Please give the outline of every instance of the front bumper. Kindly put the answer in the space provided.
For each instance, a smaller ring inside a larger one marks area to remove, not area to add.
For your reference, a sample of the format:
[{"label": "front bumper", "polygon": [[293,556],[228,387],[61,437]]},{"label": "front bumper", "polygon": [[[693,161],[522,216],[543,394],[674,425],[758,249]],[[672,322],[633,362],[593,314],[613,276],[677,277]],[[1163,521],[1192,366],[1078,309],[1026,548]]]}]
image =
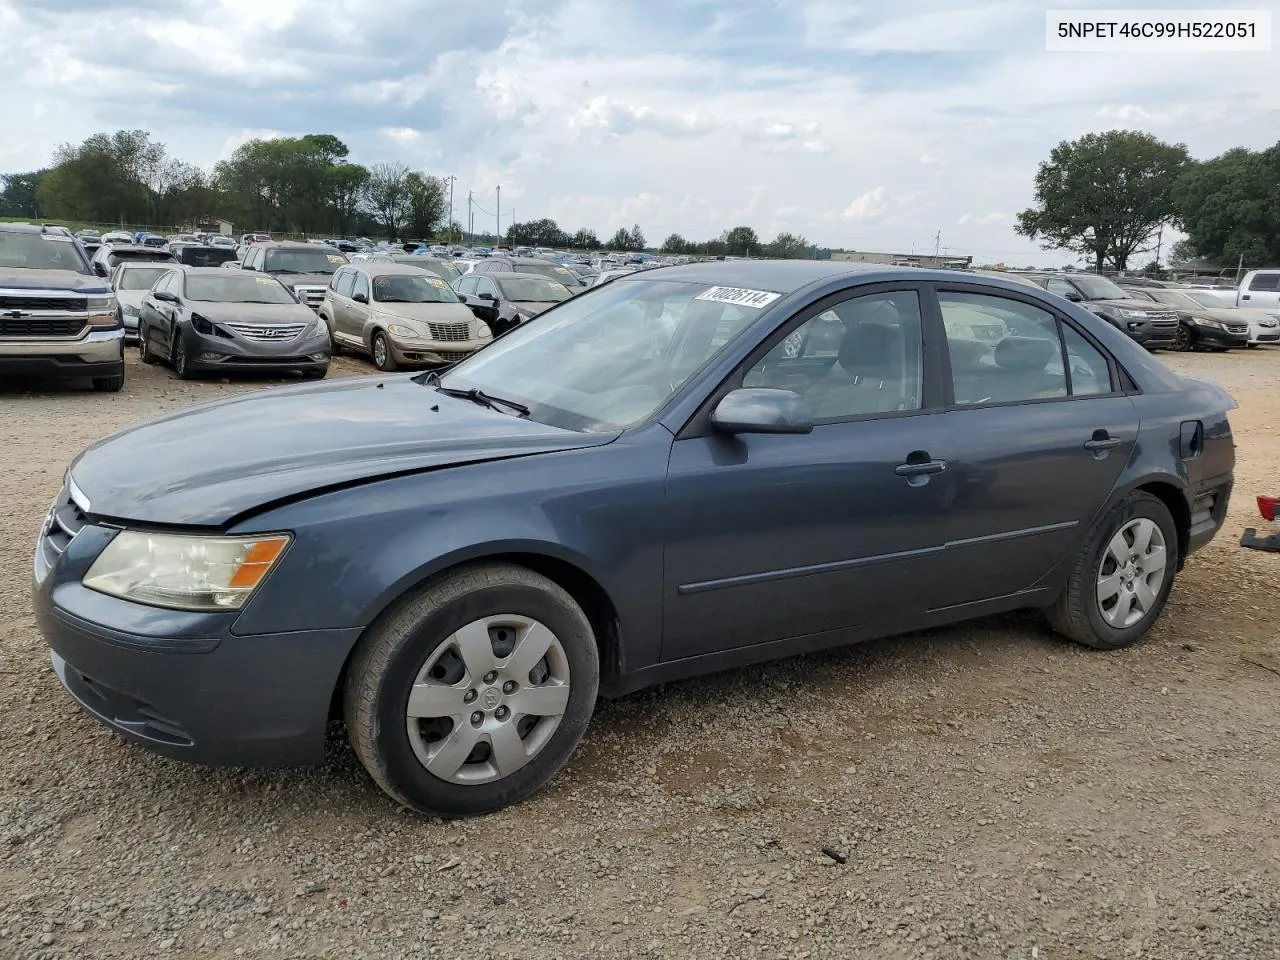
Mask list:
[{"label": "front bumper", "polygon": [[231,631],[235,615],[187,613],[144,607],[87,590],[76,580],[58,582],[57,573],[47,571],[45,580],[34,584],[33,597],[37,623],[50,649],[54,669],[69,694],[88,713],[123,736],[154,751],[179,760],[210,765],[283,766],[319,763],[323,757],[329,711],[342,666],[359,635],[359,629],[238,636]]},{"label": "front bumper", "polygon": [[461,341],[428,341],[398,340],[390,337],[391,351],[398,365],[409,367],[418,366],[437,366],[454,363],[467,358],[483,347],[491,343],[493,339]]},{"label": "front bumper", "polygon": [[15,376],[71,378],[122,375],[124,363],[124,328],[94,329],[75,340],[57,339],[14,339],[0,340],[0,374]]},{"label": "front bumper", "polygon": [[1225,348],[1237,348],[1246,346],[1249,341],[1249,335],[1247,331],[1236,333],[1221,329],[1198,325],[1191,326],[1194,342],[1198,345]]},{"label": "front bumper", "polygon": [[255,342],[236,337],[199,333],[187,326],[182,333],[186,343],[189,369],[196,371],[277,373],[293,371],[304,372],[316,372],[327,370],[330,362],[330,342],[322,327],[285,342]]}]

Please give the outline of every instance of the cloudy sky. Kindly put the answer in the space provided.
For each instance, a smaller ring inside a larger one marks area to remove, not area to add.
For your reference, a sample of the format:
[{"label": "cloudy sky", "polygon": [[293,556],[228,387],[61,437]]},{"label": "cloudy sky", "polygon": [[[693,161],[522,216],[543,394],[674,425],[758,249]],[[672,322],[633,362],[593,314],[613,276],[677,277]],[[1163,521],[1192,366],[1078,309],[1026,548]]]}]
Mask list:
[{"label": "cloudy sky", "polygon": [[[325,132],[341,136],[358,162],[398,160],[440,176],[455,175],[460,220],[469,189],[490,214],[501,183],[504,219],[549,216],[570,230],[587,225],[603,235],[637,222],[653,244],[672,231],[699,240],[744,222],[766,237],[787,229],[822,244],[868,250],[931,251],[940,230],[942,247],[986,261],[1063,263],[1069,255],[1044,252],[1011,232],[1012,215],[1029,204],[1036,165],[1058,141],[1108,127],[1140,128],[1207,158],[1235,145],[1268,146],[1280,130],[1280,54],[1126,54],[1045,53],[1044,3],[1019,0],[862,2],[854,0],[256,0],[0,0],[6,66],[5,95],[0,101],[0,172],[38,168],[59,143],[118,128],[145,128],[183,159],[208,167],[250,137]],[[1215,3],[1127,0],[1124,7],[1214,9]]]}]

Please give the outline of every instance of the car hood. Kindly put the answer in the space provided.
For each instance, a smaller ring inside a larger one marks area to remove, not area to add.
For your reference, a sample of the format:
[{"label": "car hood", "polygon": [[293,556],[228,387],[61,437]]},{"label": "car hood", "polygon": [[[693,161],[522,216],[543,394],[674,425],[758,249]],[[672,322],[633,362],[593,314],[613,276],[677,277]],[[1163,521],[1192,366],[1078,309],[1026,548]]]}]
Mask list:
[{"label": "car hood", "polygon": [[317,314],[306,306],[295,302],[275,304],[187,301],[191,310],[214,322],[227,322],[266,325],[288,323],[311,323]]},{"label": "car hood", "polygon": [[5,267],[0,267],[0,288],[55,290],[75,291],[87,294],[109,292],[105,281],[94,275],[81,274],[70,270],[51,270]]},{"label": "car hood", "polygon": [[1100,299],[1087,301],[1087,307],[1105,306],[1126,310],[1168,314],[1177,312],[1175,308],[1145,300],[1129,299]]},{"label": "car hood", "polygon": [[87,448],[70,466],[74,482],[90,503],[89,513],[106,518],[169,525],[222,526],[275,502],[388,476],[427,471],[461,464],[534,455],[609,443],[617,434],[579,433],[524,419],[443,394],[406,375],[349,378],[252,393],[201,404],[114,435]]},{"label": "car hood", "polygon": [[375,307],[378,313],[385,316],[416,321],[443,323],[470,323],[474,318],[472,311],[460,301],[449,302],[408,303],[378,302]]},{"label": "car hood", "polygon": [[512,305],[522,313],[530,315],[537,315],[549,309],[557,304],[556,300],[552,302],[530,301],[512,301]]},{"label": "car hood", "polygon": [[328,287],[332,279],[332,275],[328,274],[314,273],[274,273],[266,275],[273,277],[285,286],[290,287],[297,285],[314,285]]}]

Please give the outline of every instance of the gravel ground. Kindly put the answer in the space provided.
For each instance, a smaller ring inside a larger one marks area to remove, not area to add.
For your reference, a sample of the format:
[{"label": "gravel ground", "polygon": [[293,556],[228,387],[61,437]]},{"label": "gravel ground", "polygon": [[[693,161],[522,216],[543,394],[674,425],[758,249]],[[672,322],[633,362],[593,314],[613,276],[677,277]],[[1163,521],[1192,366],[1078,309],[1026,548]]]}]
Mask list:
[{"label": "gravel ground", "polygon": [[[129,745],[82,714],[58,686],[28,607],[33,536],[70,458],[89,441],[191,401],[279,382],[186,384],[132,362],[122,395],[0,389],[0,496],[7,505],[0,530],[0,957],[98,958],[690,957],[1280,958],[1279,557],[1238,548],[1241,529],[1256,522],[1252,496],[1280,485],[1280,349],[1168,357],[1177,369],[1220,382],[1236,395],[1237,493],[1224,534],[1189,562],[1163,618],[1138,648],[1108,655],[1057,640],[1034,614],[1009,616],[686,682],[600,705],[587,738],[568,770],[532,802],[485,819],[450,823],[412,818],[378,793],[339,738],[325,767],[307,771],[206,770],[171,762]],[[344,358],[331,376],[370,371]]]}]

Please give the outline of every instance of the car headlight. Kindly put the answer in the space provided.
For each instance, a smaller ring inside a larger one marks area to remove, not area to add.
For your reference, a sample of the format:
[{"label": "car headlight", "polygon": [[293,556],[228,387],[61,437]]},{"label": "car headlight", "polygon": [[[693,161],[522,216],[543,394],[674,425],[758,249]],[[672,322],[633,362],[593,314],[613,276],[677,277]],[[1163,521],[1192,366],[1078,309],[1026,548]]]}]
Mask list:
[{"label": "car headlight", "polygon": [[393,336],[402,339],[410,339],[414,340],[423,339],[422,335],[417,331],[411,328],[401,324],[390,324],[387,329]]},{"label": "car headlight", "polygon": [[1269,319],[1263,319],[1259,321],[1259,326],[1266,328],[1273,328],[1280,325],[1280,320],[1267,318]]},{"label": "car headlight", "polygon": [[127,316],[133,316],[135,317],[139,315],[139,307],[133,304],[124,304],[122,307],[123,314]]},{"label": "car headlight", "polygon": [[87,323],[94,326],[114,326],[118,323],[116,298],[112,294],[91,296],[86,297]]},{"label": "car headlight", "polygon": [[1131,319],[1143,319],[1147,317],[1147,312],[1140,310],[1119,309],[1118,311],[1123,317]]},{"label": "car headlight", "polygon": [[478,322],[477,324],[476,335],[478,339],[491,339],[493,335],[491,329],[487,323],[483,322]]},{"label": "car headlight", "polygon": [[87,588],[142,604],[194,611],[224,611],[239,609],[279,560],[292,538],[287,534],[240,537],[189,536],[126,530],[117,535],[93,563],[81,582]]},{"label": "car headlight", "polygon": [[1227,330],[1226,324],[1212,319],[1191,317],[1191,321],[1196,325],[1221,330]]}]

